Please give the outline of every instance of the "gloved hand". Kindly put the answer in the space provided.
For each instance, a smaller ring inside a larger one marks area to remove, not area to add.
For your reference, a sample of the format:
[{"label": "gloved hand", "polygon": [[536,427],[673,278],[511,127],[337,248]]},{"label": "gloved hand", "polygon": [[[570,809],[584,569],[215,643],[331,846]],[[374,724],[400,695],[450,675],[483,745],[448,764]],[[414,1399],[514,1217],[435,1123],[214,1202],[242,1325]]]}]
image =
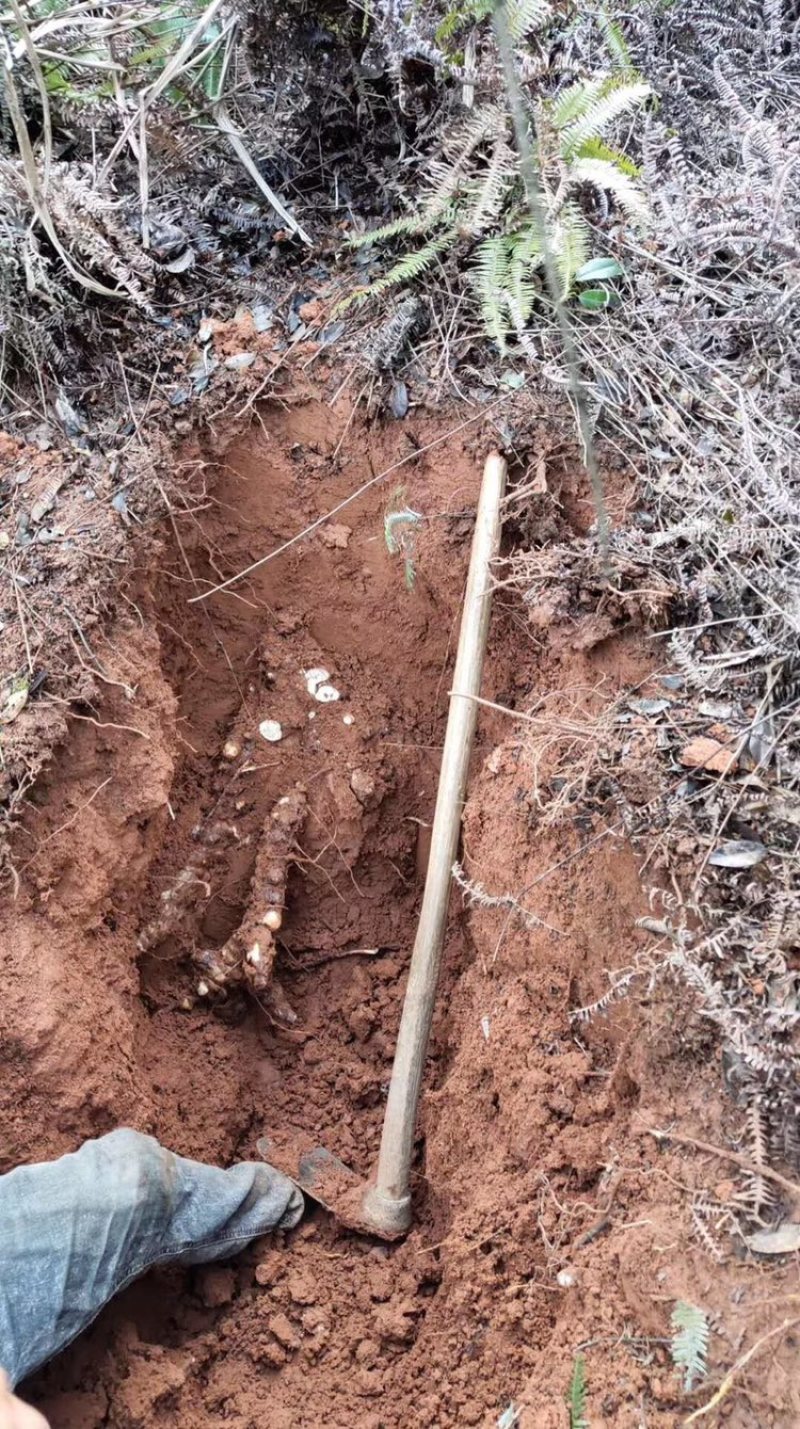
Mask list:
[{"label": "gloved hand", "polygon": [[25,1404],[11,1392],[5,1372],[0,1369],[0,1429],[48,1429],[47,1421],[38,1411]]}]

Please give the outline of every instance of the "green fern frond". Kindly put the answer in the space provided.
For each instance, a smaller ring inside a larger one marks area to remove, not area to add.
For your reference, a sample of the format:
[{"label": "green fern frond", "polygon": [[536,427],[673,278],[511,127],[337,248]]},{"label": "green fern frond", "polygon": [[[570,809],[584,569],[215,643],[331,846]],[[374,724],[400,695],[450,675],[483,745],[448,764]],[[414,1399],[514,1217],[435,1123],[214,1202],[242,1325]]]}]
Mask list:
[{"label": "green fern frond", "polygon": [[549,236],[555,262],[561,283],[561,292],[562,300],[566,300],[570,295],[577,271],[588,261],[590,250],[590,230],[577,205],[568,201],[563,206],[551,229]]},{"label": "green fern frond", "polygon": [[589,79],[580,80],[566,88],[553,102],[549,110],[549,115],[552,125],[557,131],[561,131],[569,124],[583,117],[589,109],[593,107],[601,96],[607,83],[607,76],[600,76]]},{"label": "green fern frond", "polygon": [[574,1361],[568,1396],[568,1405],[570,1425],[570,1429],[589,1429],[587,1417],[587,1387],[585,1369],[585,1361],[582,1355],[577,1354]]},{"label": "green fern frond", "polygon": [[605,159],[580,157],[576,159],[570,168],[570,180],[574,183],[588,183],[599,189],[610,193],[630,219],[642,225],[646,225],[650,218],[650,209],[642,192],[636,182],[620,169],[616,163]]},{"label": "green fern frond", "polygon": [[446,155],[453,163],[459,164],[472,155],[479,146],[487,140],[505,137],[508,131],[508,118],[504,110],[496,105],[484,105],[474,111],[453,129],[446,139],[443,147]]},{"label": "green fern frond", "polygon": [[709,1322],[706,1312],[700,1308],[684,1301],[678,1300],[670,1317],[673,1334],[671,1340],[671,1355],[676,1368],[683,1371],[683,1386],[686,1393],[690,1392],[696,1379],[703,1377],[706,1372],[709,1332]]},{"label": "green fern frond", "polygon": [[379,296],[390,288],[412,281],[420,276],[433,262],[439,253],[455,240],[456,236],[455,230],[449,229],[426,244],[422,248],[406,254],[385,274],[371,285],[363,296],[363,301]]},{"label": "green fern frond", "polygon": [[505,235],[485,239],[475,252],[473,275],[474,286],[479,299],[483,321],[488,335],[503,349],[506,337],[510,329],[506,292],[510,281],[509,264],[509,238]]},{"label": "green fern frond", "polygon": [[614,65],[620,70],[630,72],[633,68],[630,52],[619,24],[611,18],[605,7],[601,6],[596,17]]},{"label": "green fern frond", "polygon": [[423,233],[428,232],[443,220],[455,200],[464,177],[460,166],[446,163],[440,160],[434,160],[429,163],[427,180],[430,192],[418,212],[417,218],[418,226],[417,231]]},{"label": "green fern frond", "polygon": [[509,306],[513,307],[514,320],[520,319],[525,323],[530,317],[538,290],[532,276],[536,269],[542,266],[544,257],[539,237],[533,224],[528,224],[525,228],[510,236],[509,272],[508,276]]},{"label": "green fern frond", "polygon": [[396,236],[419,232],[419,216],[411,213],[377,228],[361,234],[351,236],[348,240],[348,246],[352,248],[361,248],[372,242],[380,242]]},{"label": "green fern frond", "polygon": [[627,112],[643,104],[652,94],[651,87],[644,81],[616,84],[609,89],[607,80],[603,92],[580,113],[578,117],[560,131],[560,149],[562,157],[568,160],[578,153],[587,141],[601,136],[613,122]]},{"label": "green fern frond", "polygon": [[581,146],[580,157],[601,159],[613,164],[623,173],[632,179],[637,180],[641,178],[641,169],[621,151],[605,143],[602,139],[593,138],[588,140]]},{"label": "green fern frond", "polygon": [[532,31],[543,25],[551,17],[551,10],[547,0],[506,0],[505,10],[508,29],[512,42],[519,43]]},{"label": "green fern frond", "polygon": [[[420,226],[418,231],[425,232],[436,225],[458,194],[461,187],[468,182],[468,161],[484,143],[504,144],[508,122],[506,114],[495,105],[487,105],[470,114],[448,137],[444,145],[445,159],[431,162],[428,174],[428,196],[419,211]],[[468,221],[467,230],[476,232]],[[513,161],[510,170],[514,171]]]},{"label": "green fern frond", "polygon": [[465,231],[474,235],[480,235],[498,219],[511,189],[517,178],[516,156],[505,140],[499,140],[496,144],[487,169],[468,188],[468,207],[462,222]]},{"label": "green fern frond", "polygon": [[530,318],[539,289],[531,278],[532,268],[530,264],[525,264],[515,257],[511,257],[510,276],[507,304],[513,320],[512,326],[525,325]]}]

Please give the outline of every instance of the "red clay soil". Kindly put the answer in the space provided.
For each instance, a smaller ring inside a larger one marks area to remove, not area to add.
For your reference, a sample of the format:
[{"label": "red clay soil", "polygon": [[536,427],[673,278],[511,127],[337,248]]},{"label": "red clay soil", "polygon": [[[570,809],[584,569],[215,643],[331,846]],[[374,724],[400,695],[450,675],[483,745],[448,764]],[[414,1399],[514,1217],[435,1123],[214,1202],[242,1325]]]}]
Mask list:
[{"label": "red clay soil", "polygon": [[[3,1166],[61,1153],[121,1123],[149,1130],[178,1152],[224,1163],[254,1155],[258,1137],[291,1124],[365,1174],[375,1155],[421,884],[483,445],[463,432],[379,485],[328,526],[230,591],[191,606],[188,597],[287,539],[363,481],[447,430],[431,417],[371,428],[343,403],[265,407],[249,432],[231,447],[192,515],[177,517],[147,569],[132,573],[100,648],[107,676],[103,700],[85,713],[36,789],[14,852],[22,887],[2,908]],[[152,1273],[103,1313],[92,1330],[28,1389],[56,1429],[207,1429],[493,1425],[513,1402],[526,1429],[569,1426],[565,1397],[576,1351],[585,1354],[590,1425],[672,1427],[713,1391],[684,1398],[665,1343],[674,1299],[689,1298],[712,1314],[711,1366],[725,1369],[767,1328],[791,1316],[792,1272],[715,1261],[690,1234],[690,1196],[704,1185],[733,1194],[725,1162],[659,1150],[647,1129],[673,1123],[719,1142],[728,1134],[715,1057],[664,993],[577,1028],[567,1013],[606,990],[605,969],[626,966],[645,937],[633,924],[647,910],[633,856],[609,811],[583,812],[547,828],[535,812],[525,725],[489,710],[481,718],[461,855],[468,874],[493,895],[517,894],[536,924],[506,907],[466,907],[455,893],[419,1129],[413,1232],[393,1248],[342,1230],[317,1207],[293,1233],[266,1240],[227,1266]],[[276,971],[295,1023],[237,992],[217,1008],[197,996],[192,933],[138,953],[136,941],[217,811],[234,800],[239,822],[221,876],[196,914],[200,945],[220,948],[243,916],[258,833],[276,800],[302,782],[310,806],[292,873]],[[514,595],[502,593],[493,620],[484,694],[504,706],[524,708],[544,689],[622,691],[648,678],[650,647],[625,630],[595,646],[567,623],[544,634]],[[792,1331],[775,1338],[722,1406],[730,1426],[800,1424]],[[383,537],[385,505],[402,481],[403,501],[420,513],[412,591]],[[552,459],[568,512],[583,510],[585,493],[560,456]],[[301,672],[322,665],[342,698],[316,704]],[[281,722],[282,740],[267,744],[257,732],[265,718]],[[232,767],[220,752],[232,738],[244,755]]]}]

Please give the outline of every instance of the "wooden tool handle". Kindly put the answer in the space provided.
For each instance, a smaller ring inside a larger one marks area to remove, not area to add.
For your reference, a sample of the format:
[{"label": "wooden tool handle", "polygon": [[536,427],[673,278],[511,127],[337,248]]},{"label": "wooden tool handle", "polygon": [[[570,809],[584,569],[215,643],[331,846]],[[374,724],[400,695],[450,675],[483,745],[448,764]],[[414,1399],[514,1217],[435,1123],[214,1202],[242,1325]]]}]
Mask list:
[{"label": "wooden tool handle", "polygon": [[490,616],[492,591],[490,567],[500,545],[500,505],[505,487],[507,464],[499,454],[494,453],[486,460],[476,518],[432,831],[429,863],[420,915],[411,961],[385,1114],[376,1178],[365,1194],[364,1211],[379,1233],[396,1234],[408,1228],[411,1218],[409,1180],[416,1116],[434,1006],[448,906],[452,868],[456,855],[477,711]]}]

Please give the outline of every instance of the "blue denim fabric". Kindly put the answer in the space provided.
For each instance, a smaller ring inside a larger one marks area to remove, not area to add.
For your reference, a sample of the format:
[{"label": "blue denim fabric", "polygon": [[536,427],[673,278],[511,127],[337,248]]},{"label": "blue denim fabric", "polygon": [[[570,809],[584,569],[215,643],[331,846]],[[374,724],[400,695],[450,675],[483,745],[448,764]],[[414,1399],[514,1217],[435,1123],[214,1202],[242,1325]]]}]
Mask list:
[{"label": "blue denim fabric", "polygon": [[89,1325],[112,1296],[153,1265],[170,1260],[198,1263],[228,1256],[260,1234],[295,1225],[303,1211],[303,1195],[289,1179],[264,1163],[240,1163],[227,1171],[179,1157],[148,1136],[124,1128],[82,1146],[79,1151],[52,1162],[20,1167],[0,1178],[0,1362],[13,1386],[66,1346]]}]

